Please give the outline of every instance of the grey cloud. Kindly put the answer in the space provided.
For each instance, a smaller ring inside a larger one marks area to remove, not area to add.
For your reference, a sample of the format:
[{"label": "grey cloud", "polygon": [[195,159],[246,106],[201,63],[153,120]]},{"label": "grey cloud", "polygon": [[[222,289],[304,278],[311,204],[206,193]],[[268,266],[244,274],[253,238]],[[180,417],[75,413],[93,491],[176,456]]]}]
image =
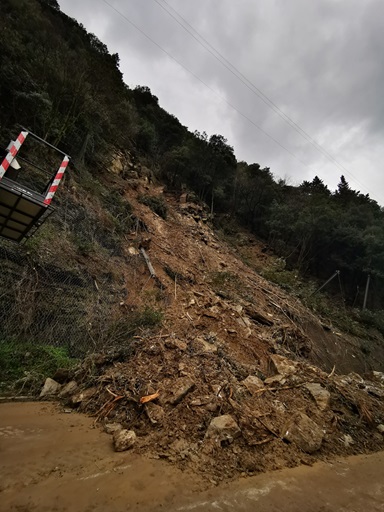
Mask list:
[{"label": "grey cloud", "polygon": [[[357,180],[345,173],[352,185],[384,203],[384,178],[381,174],[381,163],[384,153],[381,141],[384,129],[384,103],[381,98],[384,78],[384,3],[380,0],[262,0],[256,2],[252,0],[193,0],[166,0],[232,63],[283,110],[342,163]],[[99,36],[113,52],[119,53],[126,82],[130,85],[141,83],[149,86],[158,97],[162,106],[175,115],[192,130],[196,129],[222,133],[234,147],[238,158],[268,166],[278,176],[288,175],[296,182],[312,178],[316,171],[331,187],[335,187],[342,172],[325,158],[277,116],[206,51],[152,0],[107,0],[136,24],[154,40],[239,110],[278,140],[307,165],[302,164],[270,140],[163,53],[101,0],[60,0],[61,8]]]}]

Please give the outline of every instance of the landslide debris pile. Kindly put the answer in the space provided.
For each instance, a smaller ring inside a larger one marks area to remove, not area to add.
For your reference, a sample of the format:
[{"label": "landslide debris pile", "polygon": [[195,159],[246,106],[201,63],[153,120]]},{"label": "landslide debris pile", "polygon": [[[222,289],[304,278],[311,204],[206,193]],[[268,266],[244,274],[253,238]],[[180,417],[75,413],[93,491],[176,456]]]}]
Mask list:
[{"label": "landslide debris pile", "polygon": [[[127,299],[120,303],[122,311],[129,311],[150,299],[152,304],[161,305],[164,315],[161,331],[155,333],[144,330],[118,350],[90,356],[74,371],[58,373],[46,382],[41,397],[58,395],[66,406],[93,416],[96,423],[112,434],[116,450],[130,449],[154,458],[163,458],[180,467],[204,474],[212,484],[228,478],[304,463],[309,464],[318,459],[384,449],[384,374],[372,371],[369,364],[364,379],[357,374],[339,375],[343,360],[367,364],[354,341],[327,328],[298,301],[262,278],[213,232],[209,225],[206,212],[198,205],[167,197],[167,219],[161,217],[140,201],[143,192],[164,198],[162,189],[144,185],[140,180],[124,192],[140,222],[135,231],[125,237],[128,266],[124,270],[127,287]],[[142,255],[143,248],[153,267],[150,272]]]},{"label": "landslide debris pile", "polygon": [[110,433],[123,429],[135,432],[135,440],[128,445],[135,451],[156,458],[163,458],[183,468],[206,474],[213,483],[242,474],[246,474],[300,464],[344,454],[353,454],[382,449],[384,445],[384,374],[375,372],[365,379],[356,374],[341,376],[328,374],[309,364],[290,360],[277,354],[270,355],[266,366],[240,363],[230,355],[216,338],[182,339],[171,334],[137,338],[126,351],[107,355],[94,355],[88,358],[71,374],[61,375],[62,385],[54,390],[67,405],[89,414]]}]

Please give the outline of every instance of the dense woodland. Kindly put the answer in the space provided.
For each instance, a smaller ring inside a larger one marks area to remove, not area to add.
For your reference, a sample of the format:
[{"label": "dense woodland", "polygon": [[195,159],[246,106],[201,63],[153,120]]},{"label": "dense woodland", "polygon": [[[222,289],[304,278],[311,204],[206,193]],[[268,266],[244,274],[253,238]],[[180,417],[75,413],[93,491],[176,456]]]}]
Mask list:
[{"label": "dense woodland", "polygon": [[384,211],[375,201],[351,188],[342,175],[337,190],[331,192],[318,176],[297,186],[291,186],[282,180],[275,180],[271,169],[237,161],[233,149],[221,134],[192,133],[172,115],[160,107],[158,98],[144,85],[131,89],[124,83],[119,67],[119,56],[110,54],[106,46],[80,24],[62,13],[56,0],[2,0],[0,22],[0,143],[5,146],[18,130],[18,124],[24,125],[69,153],[73,158],[75,172],[91,171],[94,181],[100,180],[115,150],[129,151],[153,172],[155,178],[166,183],[169,190],[179,191],[186,187],[211,209],[217,225],[235,233],[238,225],[246,227],[262,239],[287,262],[287,266],[323,281],[340,269],[348,303],[353,304],[357,287],[363,288],[368,274],[372,275],[372,291],[369,301],[369,308],[384,310]]}]

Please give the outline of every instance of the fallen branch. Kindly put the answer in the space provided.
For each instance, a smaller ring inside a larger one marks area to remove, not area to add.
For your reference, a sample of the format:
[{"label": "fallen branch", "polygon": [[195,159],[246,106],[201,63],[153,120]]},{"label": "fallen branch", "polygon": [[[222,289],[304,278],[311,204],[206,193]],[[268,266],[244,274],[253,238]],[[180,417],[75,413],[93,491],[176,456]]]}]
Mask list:
[{"label": "fallen branch", "polygon": [[298,388],[303,386],[305,384],[301,383],[303,384],[291,385],[293,386],[275,387],[270,387],[264,388],[254,392],[253,394],[258,394],[263,393],[267,391],[280,391],[285,390]]},{"label": "fallen branch", "polygon": [[140,399],[140,403],[143,404],[147,403],[154,400],[160,396],[160,391],[158,390],[153,394],[141,397]]},{"label": "fallen branch", "polygon": [[147,265],[149,271],[152,278],[156,278],[157,277],[155,271],[147,254],[144,248],[142,246],[140,250],[140,251]]},{"label": "fallen branch", "polygon": [[[106,402],[93,416],[96,416],[95,423],[96,423],[102,418],[107,416],[112,410],[115,406],[116,402],[126,397],[123,395],[115,395],[115,398]],[[109,393],[114,395],[111,391],[107,389]]]},{"label": "fallen branch", "polygon": [[259,418],[261,417],[256,417],[257,420],[263,425],[266,430],[273,434],[275,437],[280,439],[280,435],[279,435],[270,428],[264,421]]}]

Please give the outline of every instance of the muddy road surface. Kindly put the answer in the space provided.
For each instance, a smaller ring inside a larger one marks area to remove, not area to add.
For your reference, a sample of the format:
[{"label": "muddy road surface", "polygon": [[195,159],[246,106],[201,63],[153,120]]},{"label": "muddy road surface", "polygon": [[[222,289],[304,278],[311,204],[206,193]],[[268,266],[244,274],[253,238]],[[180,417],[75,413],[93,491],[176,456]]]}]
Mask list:
[{"label": "muddy road surface", "polygon": [[0,512],[81,512],[170,511],[218,511],[271,512],[278,511],[323,512],[340,511],[357,512],[384,511],[384,452],[335,461],[331,464],[320,463],[312,467],[305,466],[260,475],[207,489],[207,483],[195,475],[182,472],[162,461],[140,457],[129,452],[114,453],[110,436],[93,427],[92,419],[76,413],[66,413],[55,404],[43,403],[0,403]]}]

